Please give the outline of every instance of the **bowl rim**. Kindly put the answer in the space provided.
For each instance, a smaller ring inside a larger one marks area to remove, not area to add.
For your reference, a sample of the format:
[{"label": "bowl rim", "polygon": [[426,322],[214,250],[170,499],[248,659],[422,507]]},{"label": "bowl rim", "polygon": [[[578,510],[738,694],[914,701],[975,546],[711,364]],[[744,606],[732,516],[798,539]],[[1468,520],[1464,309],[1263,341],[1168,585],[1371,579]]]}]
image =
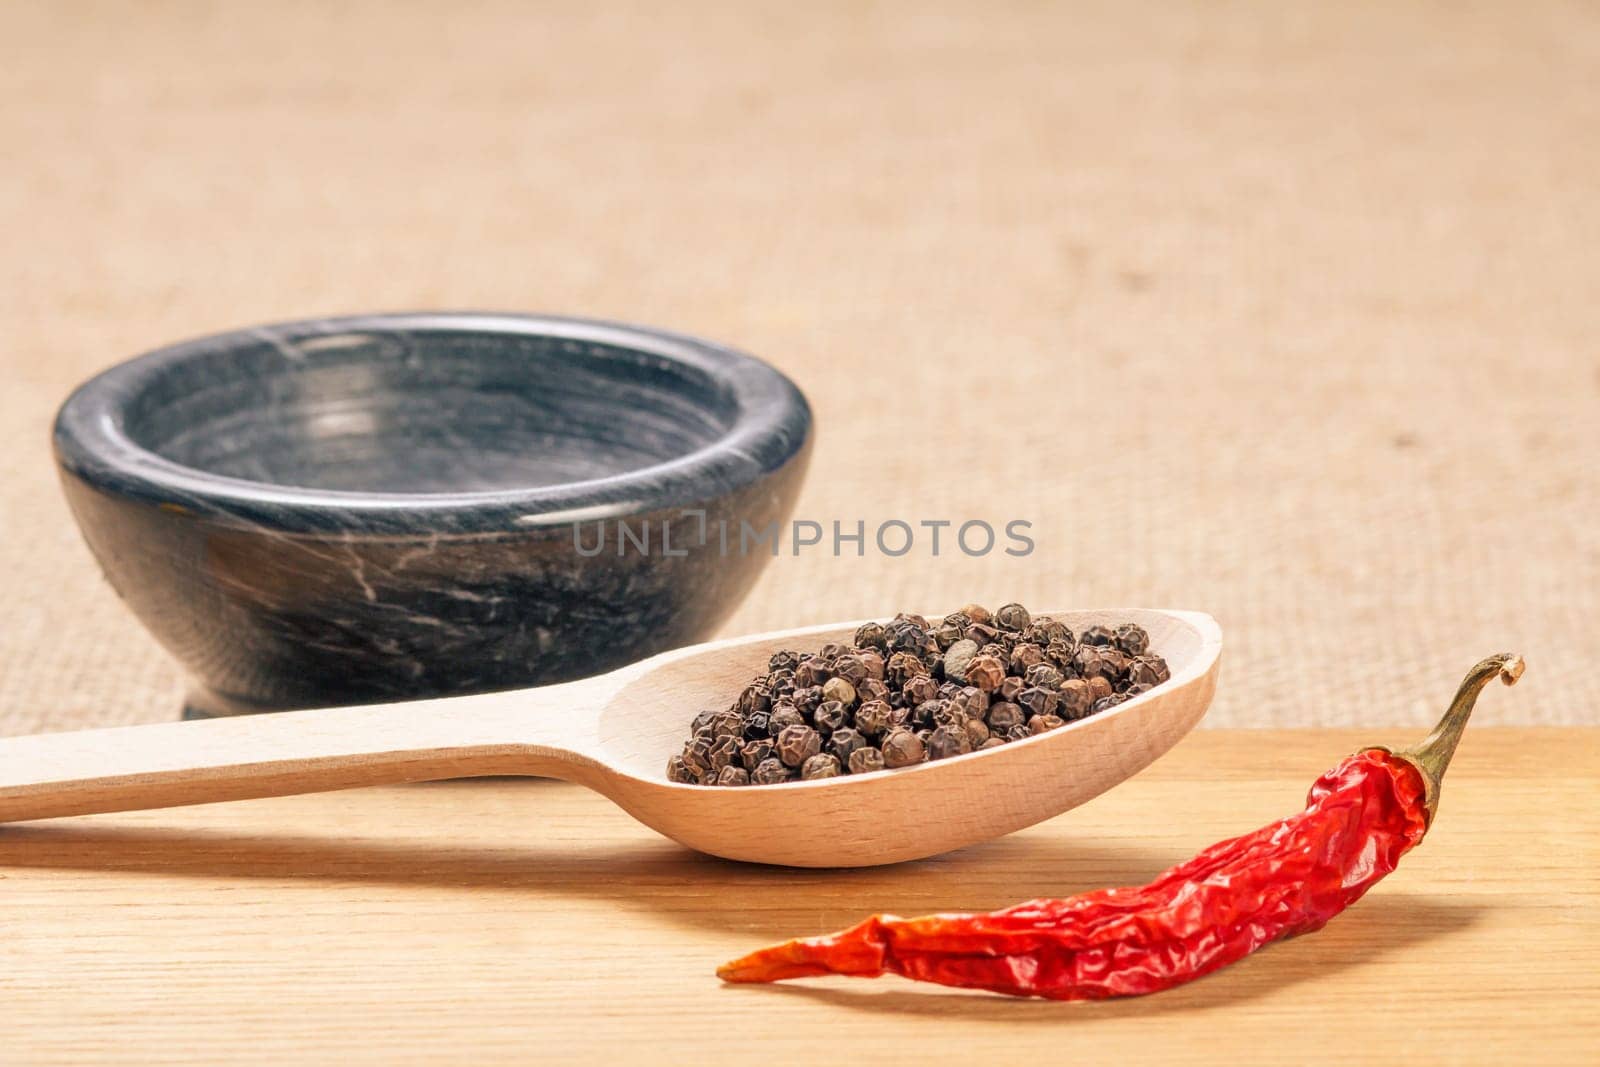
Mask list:
[{"label": "bowl rim", "polygon": [[[181,514],[200,514],[223,522],[297,532],[361,529],[376,533],[501,532],[634,515],[721,497],[784,466],[809,444],[812,412],[800,389],[776,368],[740,350],[691,335],[623,322],[515,312],[425,311],[347,315],[287,321],[202,336],[152,350],[106,369],[78,386],[58,410],[53,431],[54,453],[60,470],[111,496],[130,498]],[[672,459],[605,477],[538,487],[445,493],[339,490],[288,486],[221,475],[177,463],[135,442],[123,428],[127,406],[158,374],[175,365],[239,347],[270,344],[303,359],[300,343],[345,334],[410,331],[492,333],[600,344],[630,350],[697,369],[734,399],[734,418],[726,431],[709,443]]]}]

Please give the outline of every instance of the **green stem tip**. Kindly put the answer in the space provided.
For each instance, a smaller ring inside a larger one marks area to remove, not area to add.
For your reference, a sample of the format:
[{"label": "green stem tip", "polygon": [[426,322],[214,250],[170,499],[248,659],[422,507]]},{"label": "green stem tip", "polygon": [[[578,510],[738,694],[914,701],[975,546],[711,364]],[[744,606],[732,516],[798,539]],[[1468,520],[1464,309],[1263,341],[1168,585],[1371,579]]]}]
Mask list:
[{"label": "green stem tip", "polygon": [[1506,685],[1513,685],[1523,674],[1524,662],[1519,654],[1503,653],[1483,659],[1466,675],[1449,707],[1428,737],[1418,745],[1395,753],[1411,761],[1423,772],[1426,788],[1426,800],[1430,821],[1436,812],[1440,784],[1474,708],[1477,698],[1486,685],[1497,676]]}]

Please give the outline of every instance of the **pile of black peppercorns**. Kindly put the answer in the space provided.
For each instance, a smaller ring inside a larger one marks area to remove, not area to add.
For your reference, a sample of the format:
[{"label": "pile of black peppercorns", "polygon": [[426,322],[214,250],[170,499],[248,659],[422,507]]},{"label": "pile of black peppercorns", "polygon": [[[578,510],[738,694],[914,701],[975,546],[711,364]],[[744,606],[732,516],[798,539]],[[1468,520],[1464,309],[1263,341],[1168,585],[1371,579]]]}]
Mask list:
[{"label": "pile of black peppercorns", "polygon": [[829,643],[811,655],[779,650],[729,709],[703,711],[693,721],[691,739],[667,764],[667,778],[678,783],[730,786],[771,784],[893,769],[994,747],[1041,733],[1115,706],[1170,679],[1166,661],[1150,651],[1148,634],[1138,625],[1092,626],[1076,637],[1066,625],[1047,617],[1033,618],[1021,604],[1008,604],[994,613],[972,604],[934,624],[919,615],[901,613],[888,623],[867,623],[856,631],[853,648]]}]

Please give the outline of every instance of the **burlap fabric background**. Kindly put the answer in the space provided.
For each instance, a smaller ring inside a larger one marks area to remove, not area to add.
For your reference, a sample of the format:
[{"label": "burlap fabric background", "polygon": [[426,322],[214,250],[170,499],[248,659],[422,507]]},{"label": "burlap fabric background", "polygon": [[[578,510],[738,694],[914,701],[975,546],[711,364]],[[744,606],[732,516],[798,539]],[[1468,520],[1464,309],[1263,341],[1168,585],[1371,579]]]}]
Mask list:
[{"label": "burlap fabric background", "polygon": [[818,520],[1029,519],[1038,547],[1030,558],[804,556],[776,560],[728,633],[979,600],[1065,606],[1139,604],[1201,607],[1220,617],[1230,645],[1212,724],[1422,723],[1481,653],[1523,650],[1531,669],[1516,697],[1486,703],[1486,721],[1595,722],[1600,686],[1593,657],[1600,568],[1596,480],[1600,323],[1600,13],[1580,5],[995,5],[132,5],[0,4],[0,367],[0,733],[167,719],[177,710],[181,678],[101,580],[60,501],[46,442],[51,413],[77,380],[167,340],[259,321],[360,310],[447,307],[530,309],[654,322],[746,346],[791,373],[814,401],[820,436],[800,515]]}]

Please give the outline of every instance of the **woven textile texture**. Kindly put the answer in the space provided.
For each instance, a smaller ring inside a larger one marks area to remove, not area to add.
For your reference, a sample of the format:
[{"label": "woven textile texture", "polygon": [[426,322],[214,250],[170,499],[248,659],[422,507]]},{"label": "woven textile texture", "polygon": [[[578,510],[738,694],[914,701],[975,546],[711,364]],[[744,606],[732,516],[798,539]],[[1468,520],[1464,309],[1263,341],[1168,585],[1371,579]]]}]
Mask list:
[{"label": "woven textile texture", "polygon": [[1423,724],[1479,655],[1521,650],[1530,670],[1515,699],[1484,701],[1483,721],[1569,723],[1600,720],[1594,650],[1600,610],[1600,184],[1600,10],[1581,4],[373,4],[9,4],[0,4],[0,734],[172,718],[182,678],[101,579],[60,499],[47,443],[52,412],[78,380],[165,341],[255,322],[365,310],[462,307],[544,311],[648,322],[724,340],[765,357],[795,378],[815,405],[819,438],[798,516],[819,521],[1028,520],[1037,548],[1024,558],[916,546],[902,558],[811,550],[775,559],[727,633],[1015,598],[1035,607],[1154,605],[1210,610],[1228,635],[1213,725]]}]

